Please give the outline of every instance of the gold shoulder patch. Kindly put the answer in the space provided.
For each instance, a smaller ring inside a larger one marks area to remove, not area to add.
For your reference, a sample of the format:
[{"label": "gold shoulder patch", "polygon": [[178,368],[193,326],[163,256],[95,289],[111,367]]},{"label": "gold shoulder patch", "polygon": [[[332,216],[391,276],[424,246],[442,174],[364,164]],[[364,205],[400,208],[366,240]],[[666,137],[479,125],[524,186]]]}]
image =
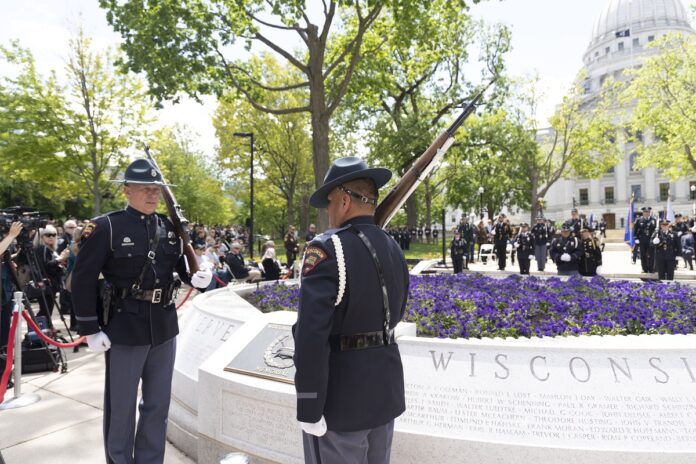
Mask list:
[{"label": "gold shoulder patch", "polygon": [[313,245],[308,247],[305,252],[304,262],[302,270],[302,274],[306,276],[309,273],[314,269],[322,262],[328,258],[327,252],[321,248]]},{"label": "gold shoulder patch", "polygon": [[89,223],[84,226],[80,239],[82,241],[87,239],[93,232],[96,229],[97,225],[95,221],[90,221]]}]

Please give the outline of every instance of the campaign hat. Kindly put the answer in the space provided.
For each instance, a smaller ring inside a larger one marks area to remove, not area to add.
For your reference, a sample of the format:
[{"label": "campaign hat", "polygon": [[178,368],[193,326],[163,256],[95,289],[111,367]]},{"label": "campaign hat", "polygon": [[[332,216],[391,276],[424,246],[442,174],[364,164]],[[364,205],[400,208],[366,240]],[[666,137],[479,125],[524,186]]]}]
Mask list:
[{"label": "campaign hat", "polygon": [[344,183],[355,179],[364,178],[368,178],[373,180],[377,189],[385,185],[393,175],[390,170],[383,168],[370,168],[361,158],[355,157],[344,157],[336,160],[332,164],[326,174],[322,186],[317,189],[311,196],[309,201],[310,205],[316,208],[326,208],[328,205],[328,194],[335,188]]}]

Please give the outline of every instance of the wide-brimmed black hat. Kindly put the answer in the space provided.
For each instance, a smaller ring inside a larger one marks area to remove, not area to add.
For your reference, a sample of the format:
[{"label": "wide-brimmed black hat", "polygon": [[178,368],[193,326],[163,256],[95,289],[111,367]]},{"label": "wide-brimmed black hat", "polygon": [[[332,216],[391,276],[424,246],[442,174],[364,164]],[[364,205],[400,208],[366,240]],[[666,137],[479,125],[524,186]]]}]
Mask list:
[{"label": "wide-brimmed black hat", "polygon": [[115,180],[117,182],[127,184],[148,184],[165,185],[159,171],[152,165],[148,159],[138,159],[134,161],[126,168],[123,179]]},{"label": "wide-brimmed black hat", "polygon": [[310,205],[316,208],[326,208],[328,205],[328,194],[336,187],[345,182],[360,178],[368,178],[373,180],[378,190],[388,182],[392,175],[390,170],[383,168],[369,168],[363,160],[357,157],[344,157],[336,160],[329,169],[324,179],[324,184],[312,194],[309,201]]}]

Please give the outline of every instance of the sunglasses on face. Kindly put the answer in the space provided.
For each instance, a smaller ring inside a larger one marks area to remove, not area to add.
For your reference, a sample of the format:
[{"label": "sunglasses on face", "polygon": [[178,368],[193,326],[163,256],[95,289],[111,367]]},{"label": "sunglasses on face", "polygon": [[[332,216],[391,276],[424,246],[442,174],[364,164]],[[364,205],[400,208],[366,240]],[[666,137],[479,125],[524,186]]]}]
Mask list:
[{"label": "sunglasses on face", "polygon": [[56,234],[50,233],[48,234],[44,234],[45,237],[56,237]]}]

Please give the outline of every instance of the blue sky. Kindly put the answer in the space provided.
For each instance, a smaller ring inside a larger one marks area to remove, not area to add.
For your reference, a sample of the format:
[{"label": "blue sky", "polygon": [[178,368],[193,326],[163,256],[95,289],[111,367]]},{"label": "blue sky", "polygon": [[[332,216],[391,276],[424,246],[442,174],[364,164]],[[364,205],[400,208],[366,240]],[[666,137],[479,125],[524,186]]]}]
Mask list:
[{"label": "blue sky", "polygon": [[[511,26],[513,37],[513,49],[508,58],[508,69],[513,75],[526,76],[538,73],[546,96],[539,109],[540,117],[548,117],[582,65],[582,56],[591,38],[592,26],[607,0],[490,0],[471,7],[472,15],[488,22],[501,22]],[[68,40],[81,23],[97,47],[115,46],[120,38],[107,25],[103,11],[99,9],[97,0],[4,0],[0,43],[6,44],[12,39],[18,39],[34,53],[40,70],[61,69],[64,65]],[[190,101],[161,110],[158,116],[163,124],[183,123],[198,134],[199,147],[207,154],[213,154],[215,137],[210,118],[214,108],[214,101],[210,98],[204,106]],[[686,6],[696,2],[689,0],[682,0]],[[9,72],[0,65],[0,75]]]}]

